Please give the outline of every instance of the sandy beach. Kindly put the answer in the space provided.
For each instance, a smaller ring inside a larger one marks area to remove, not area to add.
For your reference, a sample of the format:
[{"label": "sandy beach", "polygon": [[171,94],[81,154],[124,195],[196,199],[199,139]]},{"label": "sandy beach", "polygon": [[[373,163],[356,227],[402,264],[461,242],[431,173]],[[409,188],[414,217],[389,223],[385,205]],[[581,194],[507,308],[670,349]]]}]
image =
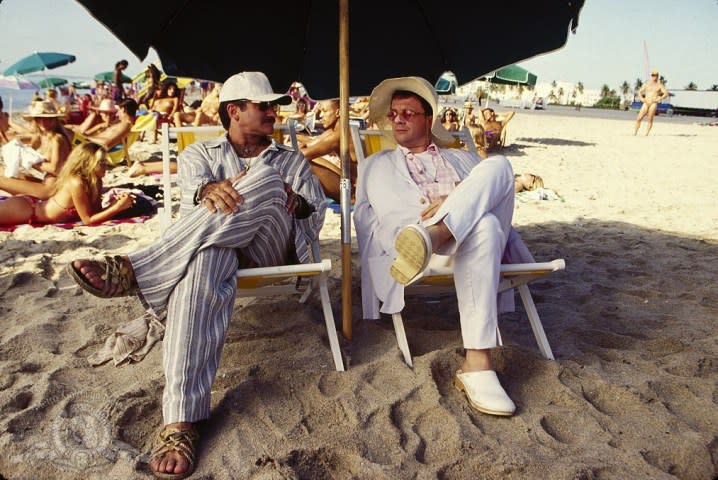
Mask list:
[{"label": "sandy beach", "polygon": [[[499,324],[505,345],[493,357],[500,379],[519,408],[513,418],[497,418],[474,412],[453,385],[452,375],[463,357],[456,301],[448,296],[439,303],[411,302],[405,323],[415,365],[407,368],[396,345],[390,317],[377,322],[361,321],[358,252],[353,241],[353,341],[340,340],[348,371],[334,372],[318,297],[301,306],[290,297],[238,299],[214,389],[212,418],[200,425],[201,441],[195,478],[200,479],[644,479],[715,479],[718,475],[718,296],[715,285],[718,274],[718,127],[656,120],[651,136],[633,136],[633,120],[604,119],[519,111],[511,122],[505,151],[515,171],[536,173],[564,200],[517,202],[513,223],[538,261],[564,258],[567,268],[530,285],[556,360],[541,357],[523,309],[501,316]],[[145,223],[66,229],[23,227],[0,236],[0,479],[150,479],[146,456],[161,425],[162,349],[158,343],[141,362],[116,368],[111,362],[94,368],[87,362],[113,331],[144,312],[136,298],[102,300],[81,291],[63,270],[72,259],[130,252],[155,240],[160,229],[157,217]],[[330,290],[337,322],[341,319],[340,217],[329,210],[321,238],[323,256],[334,262]],[[132,158],[143,159],[159,151],[159,144],[135,143]],[[109,172],[109,185],[129,182],[126,166]],[[150,176],[142,183],[160,183]]]}]

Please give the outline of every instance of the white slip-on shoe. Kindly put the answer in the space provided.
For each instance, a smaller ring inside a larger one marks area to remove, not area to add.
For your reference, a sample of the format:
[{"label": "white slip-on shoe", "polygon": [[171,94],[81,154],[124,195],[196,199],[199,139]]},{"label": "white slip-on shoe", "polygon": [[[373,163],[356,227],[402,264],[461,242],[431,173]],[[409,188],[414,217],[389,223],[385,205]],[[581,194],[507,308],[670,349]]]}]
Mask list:
[{"label": "white slip-on shoe", "polygon": [[415,224],[410,224],[401,229],[395,240],[394,246],[397,252],[397,256],[392,265],[390,271],[391,276],[400,284],[406,285],[427,267],[432,253],[432,246],[431,239],[427,231],[422,226]]},{"label": "white slip-on shoe", "polygon": [[501,385],[495,371],[489,370],[463,373],[458,369],[455,378],[455,387],[460,391],[465,393],[472,408],[480,412],[492,415],[505,416],[512,416],[516,410],[516,406],[507,394]]}]

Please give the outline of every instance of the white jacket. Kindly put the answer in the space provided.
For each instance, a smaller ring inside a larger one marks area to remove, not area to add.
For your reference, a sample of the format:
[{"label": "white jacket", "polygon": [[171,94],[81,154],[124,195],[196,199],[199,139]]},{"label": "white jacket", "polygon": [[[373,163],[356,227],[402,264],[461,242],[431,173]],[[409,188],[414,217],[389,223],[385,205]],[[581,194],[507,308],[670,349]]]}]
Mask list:
[{"label": "white jacket", "polygon": [[[380,311],[388,314],[400,312],[404,307],[404,286],[396,282],[389,273],[390,267],[396,255],[394,240],[400,229],[406,225],[419,223],[421,215],[427,204],[418,185],[412,179],[403,153],[398,149],[385,150],[369,157],[359,164],[354,219],[360,253],[363,319],[378,319]],[[459,149],[439,149],[441,156],[454,167],[460,179],[464,180],[481,159],[476,155]],[[506,255],[512,263],[531,263],[535,261],[513,228],[509,235]],[[500,296],[499,311],[513,311],[513,290]]]}]

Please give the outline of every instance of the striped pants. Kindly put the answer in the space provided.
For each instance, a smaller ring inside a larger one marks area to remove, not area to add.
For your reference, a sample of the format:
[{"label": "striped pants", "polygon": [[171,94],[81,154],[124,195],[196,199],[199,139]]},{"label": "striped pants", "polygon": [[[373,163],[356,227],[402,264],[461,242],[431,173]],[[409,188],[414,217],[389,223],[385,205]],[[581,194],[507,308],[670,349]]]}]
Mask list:
[{"label": "striped pants", "polygon": [[233,185],[245,200],[237,213],[226,215],[220,212],[212,214],[203,206],[198,206],[167,229],[160,241],[129,256],[144,304],[157,312],[167,309],[167,325],[163,345],[163,364],[166,380],[163,398],[164,423],[195,422],[209,417],[211,387],[216,374],[233,308],[236,292],[235,273],[238,267],[237,252],[260,266],[273,266],[285,263],[289,246],[293,244],[292,217],[284,210],[287,198],[283,181],[274,168],[259,164]]}]

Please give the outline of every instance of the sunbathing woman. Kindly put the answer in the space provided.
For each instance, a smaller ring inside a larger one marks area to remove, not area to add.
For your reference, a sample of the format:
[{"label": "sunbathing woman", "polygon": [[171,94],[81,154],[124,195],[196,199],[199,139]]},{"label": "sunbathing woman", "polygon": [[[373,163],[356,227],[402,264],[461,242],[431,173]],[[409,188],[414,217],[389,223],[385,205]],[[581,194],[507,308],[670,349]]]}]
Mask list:
[{"label": "sunbathing woman", "polygon": [[179,111],[179,90],[175,82],[169,81],[163,84],[163,86],[158,97],[153,100],[150,107],[152,111],[157,113],[159,116],[168,121],[172,121],[175,112]]},{"label": "sunbathing woman", "polygon": [[[33,104],[26,118],[32,119],[33,123],[34,133],[16,137],[17,149],[32,148],[43,160],[34,164],[33,170],[44,175],[42,179],[33,176],[22,174],[17,178],[10,178],[5,176],[5,169],[0,168],[0,189],[14,195],[29,195],[43,199],[48,198],[55,181],[71,150],[71,144],[68,133],[58,119],[62,116],[49,101],[41,101]],[[10,147],[10,143],[3,148]],[[21,136],[23,141],[19,142]]]},{"label": "sunbathing woman", "polygon": [[75,221],[79,219],[86,225],[103,222],[132,206],[135,198],[131,195],[124,195],[106,209],[101,210],[101,197],[102,179],[106,170],[106,152],[99,144],[87,143],[76,147],[68,158],[47,200],[40,200],[31,196],[14,196],[0,201],[0,225],[18,225],[26,223],[41,224]]},{"label": "sunbathing woman", "polygon": [[543,179],[539,176],[534,174],[528,173],[523,173],[514,175],[515,193],[524,191],[532,191],[540,188],[544,188]]}]

